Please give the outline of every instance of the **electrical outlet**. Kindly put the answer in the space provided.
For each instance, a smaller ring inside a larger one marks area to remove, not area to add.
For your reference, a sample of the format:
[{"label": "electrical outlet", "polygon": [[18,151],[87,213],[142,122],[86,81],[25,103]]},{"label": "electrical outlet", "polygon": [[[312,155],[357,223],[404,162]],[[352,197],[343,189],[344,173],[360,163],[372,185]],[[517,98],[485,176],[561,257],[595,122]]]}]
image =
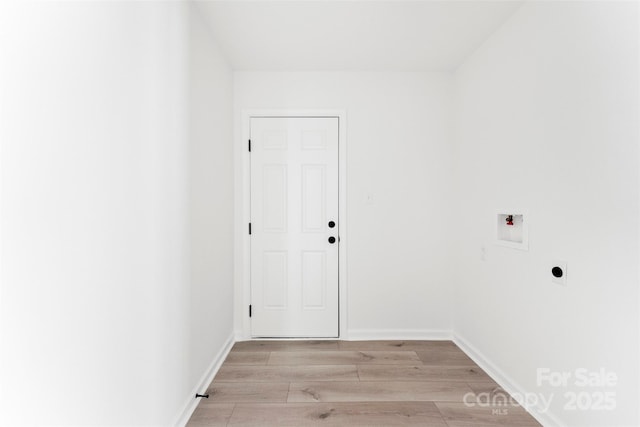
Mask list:
[{"label": "electrical outlet", "polygon": [[549,274],[551,275],[551,279],[553,283],[565,286],[567,285],[567,262],[560,260],[555,259],[557,260],[552,260],[551,265],[549,269]]}]

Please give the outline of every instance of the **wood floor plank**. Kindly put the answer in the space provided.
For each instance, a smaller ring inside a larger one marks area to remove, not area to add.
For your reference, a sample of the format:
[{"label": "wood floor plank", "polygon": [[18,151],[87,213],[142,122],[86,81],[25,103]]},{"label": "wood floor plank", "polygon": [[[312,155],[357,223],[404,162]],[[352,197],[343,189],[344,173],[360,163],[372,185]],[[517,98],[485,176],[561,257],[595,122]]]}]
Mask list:
[{"label": "wood floor plank", "polygon": [[442,348],[437,348],[426,350],[416,350],[416,352],[421,361],[426,365],[449,366],[458,366],[463,365],[472,366],[476,366],[476,363],[463,352],[463,351],[456,347],[454,348],[444,347]]},{"label": "wood floor plank", "polygon": [[516,427],[524,427],[541,426],[538,422],[521,407],[514,406],[502,407],[481,407],[477,406],[471,407],[464,403],[448,402],[436,402],[436,405],[442,414],[449,427],[497,427],[501,426]]},{"label": "wood floor plank", "polygon": [[220,403],[263,402],[286,402],[289,389],[289,383],[250,383],[222,382],[214,381],[209,387],[207,391],[210,397],[211,402]]},{"label": "wood floor plank", "polygon": [[221,403],[212,403],[203,399],[199,404],[187,424],[187,427],[211,427],[226,426],[236,405],[232,403],[225,404]]},{"label": "wood floor plank", "polygon": [[280,341],[270,340],[258,340],[254,341],[248,341],[236,342],[231,350],[235,352],[251,351],[254,352],[269,351],[308,351],[331,350],[338,350],[338,341],[332,340],[316,340],[302,341],[284,340]]},{"label": "wood floor plank", "polygon": [[358,366],[358,374],[361,381],[447,381],[452,382],[461,381],[465,382],[476,381],[489,381],[490,377],[480,368],[473,366],[427,366],[423,365],[409,366],[364,365]]},{"label": "wood floor plank", "polygon": [[411,364],[422,363],[414,351],[337,351],[305,352],[272,352],[268,362],[269,365],[322,365],[345,364]]},{"label": "wood floor plank", "polygon": [[366,402],[395,401],[453,401],[462,402],[465,394],[472,391],[465,383],[393,381],[375,382],[292,382],[287,402]]},{"label": "wood floor plank", "polygon": [[451,340],[434,341],[414,340],[373,340],[371,341],[338,341],[338,346],[340,350],[375,351],[395,351],[399,350],[420,351],[427,351],[437,349],[459,349]]},{"label": "wood floor plank", "polygon": [[270,352],[266,351],[257,352],[249,351],[231,351],[224,362],[225,365],[266,365],[270,354]]},{"label": "wood floor plank", "polygon": [[313,381],[358,381],[358,374],[356,365],[317,365],[307,366],[303,365],[285,366],[276,365],[272,366],[225,365],[224,364],[214,379],[217,381],[230,382],[290,382]]},{"label": "wood floor plank", "polygon": [[307,404],[303,403],[285,404],[238,404],[229,422],[229,426],[295,426],[320,425],[345,426],[378,426],[417,425],[435,427],[447,427],[436,406],[430,402],[365,402],[363,403],[321,403]]},{"label": "wood floor plank", "polygon": [[508,393],[493,380],[486,381],[482,381],[476,382],[477,381],[468,382],[469,387],[471,388],[474,393],[479,394],[483,393],[487,393],[492,396],[495,395],[500,394],[508,396]]}]

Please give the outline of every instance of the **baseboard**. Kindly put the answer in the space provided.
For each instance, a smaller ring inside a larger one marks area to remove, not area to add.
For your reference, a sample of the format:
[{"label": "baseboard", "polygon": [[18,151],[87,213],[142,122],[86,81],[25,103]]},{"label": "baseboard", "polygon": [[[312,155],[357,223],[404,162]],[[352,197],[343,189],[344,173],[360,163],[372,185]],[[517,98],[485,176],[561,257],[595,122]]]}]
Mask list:
[{"label": "baseboard", "polygon": [[235,333],[231,333],[221,349],[214,358],[210,365],[203,374],[201,379],[191,392],[186,401],[180,414],[172,425],[180,427],[184,427],[197,407],[199,400],[194,398],[196,393],[203,393],[212,381],[233,346],[235,342]]},{"label": "baseboard", "polygon": [[244,341],[248,339],[248,336],[247,338],[242,330],[237,330],[234,332],[235,338],[235,342],[237,342]]},{"label": "baseboard", "polygon": [[[453,333],[453,340],[467,355],[510,395],[524,395],[526,391],[523,387],[513,380],[494,364],[466,339],[459,334]],[[558,420],[555,416],[548,411],[543,411],[538,408],[530,408],[529,413],[541,424],[546,427],[564,427],[564,424]]]},{"label": "baseboard", "polygon": [[453,336],[451,330],[431,330],[409,329],[352,329],[347,331],[349,340],[357,341],[364,340],[452,340]]}]

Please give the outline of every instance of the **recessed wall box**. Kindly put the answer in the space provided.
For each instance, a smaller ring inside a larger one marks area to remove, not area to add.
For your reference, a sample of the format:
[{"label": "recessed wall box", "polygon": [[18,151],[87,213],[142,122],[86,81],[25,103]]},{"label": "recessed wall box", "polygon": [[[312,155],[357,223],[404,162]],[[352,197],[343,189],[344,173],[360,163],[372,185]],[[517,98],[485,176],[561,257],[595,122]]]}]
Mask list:
[{"label": "recessed wall box", "polygon": [[497,211],[495,218],[496,234],[496,244],[507,247],[522,250],[528,250],[528,222],[529,218],[526,212],[522,210],[511,209],[502,209]]}]

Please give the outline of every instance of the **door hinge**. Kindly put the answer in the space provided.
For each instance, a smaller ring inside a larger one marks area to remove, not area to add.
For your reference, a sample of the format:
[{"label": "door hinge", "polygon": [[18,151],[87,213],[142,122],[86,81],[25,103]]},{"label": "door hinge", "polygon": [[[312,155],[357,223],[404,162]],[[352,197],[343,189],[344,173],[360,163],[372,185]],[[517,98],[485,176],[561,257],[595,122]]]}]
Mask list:
[{"label": "door hinge", "polygon": [[249,235],[253,234],[252,233],[252,227],[250,222],[248,225]]},{"label": "door hinge", "polygon": [[251,152],[251,141],[249,138],[248,143],[248,151]]},{"label": "door hinge", "polygon": [[252,317],[252,305],[249,305],[249,317]]}]

